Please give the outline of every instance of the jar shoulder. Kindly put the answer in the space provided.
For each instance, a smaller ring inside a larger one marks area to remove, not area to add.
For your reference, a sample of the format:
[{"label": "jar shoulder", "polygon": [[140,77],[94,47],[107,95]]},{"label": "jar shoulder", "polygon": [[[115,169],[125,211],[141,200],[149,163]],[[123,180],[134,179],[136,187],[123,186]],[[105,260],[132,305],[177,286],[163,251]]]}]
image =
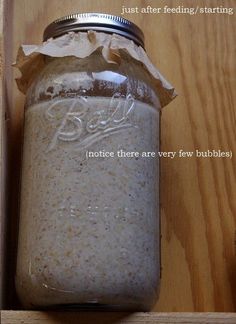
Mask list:
[{"label": "jar shoulder", "polygon": [[123,96],[131,95],[136,99],[156,106],[157,97],[154,90],[150,76],[141,63],[134,60],[127,54],[122,56],[119,64],[107,63],[99,53],[94,53],[88,57],[81,59],[75,57],[51,58],[46,58],[46,63],[44,67],[32,83],[28,90],[26,100],[26,106],[43,101],[53,99],[57,97],[94,96],[111,97],[117,93]]}]

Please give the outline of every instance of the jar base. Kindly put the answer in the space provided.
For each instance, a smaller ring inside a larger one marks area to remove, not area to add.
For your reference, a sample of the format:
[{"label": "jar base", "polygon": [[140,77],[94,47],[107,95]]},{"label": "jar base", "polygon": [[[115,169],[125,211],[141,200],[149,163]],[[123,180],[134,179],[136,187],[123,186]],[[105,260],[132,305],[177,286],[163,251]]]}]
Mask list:
[{"label": "jar base", "polygon": [[54,311],[59,311],[57,310],[64,311],[91,311],[112,312],[121,311],[119,312],[125,311],[129,312],[133,311],[137,312],[138,311],[150,311],[150,307],[146,307],[143,305],[125,304],[127,305],[117,304],[103,304],[96,302],[86,302],[88,303],[72,304],[74,303],[68,304],[63,304],[53,305],[41,307],[35,305],[34,307],[32,304],[32,308],[36,308],[34,309],[49,311],[49,310]]}]

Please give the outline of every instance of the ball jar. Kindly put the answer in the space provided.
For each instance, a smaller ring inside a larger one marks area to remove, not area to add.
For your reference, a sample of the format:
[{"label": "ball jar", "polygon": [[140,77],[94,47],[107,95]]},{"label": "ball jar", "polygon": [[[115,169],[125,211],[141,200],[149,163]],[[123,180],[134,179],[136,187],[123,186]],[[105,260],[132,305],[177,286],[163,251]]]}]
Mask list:
[{"label": "ball jar", "polygon": [[[124,48],[115,48],[105,56],[106,42],[84,57],[72,55],[57,56],[40,54],[43,65],[29,81],[26,93],[20,207],[20,219],[16,281],[17,293],[25,308],[72,307],[89,309],[150,310],[157,300],[160,283],[160,231],[159,200],[159,161],[157,157],[147,156],[147,152],[158,152],[160,143],[159,130],[161,101],[159,92],[149,70],[145,64],[136,59]],[[113,34],[107,30],[96,30],[94,25],[90,34],[88,25],[81,31],[82,19],[89,19],[88,15],[77,15],[78,27],[71,33],[69,17],[56,22],[45,31],[50,35],[44,44],[49,44],[51,40],[72,39],[78,43],[82,52],[81,38],[86,37],[89,43],[94,43],[101,35],[104,39],[112,37],[128,44],[134,49],[143,47],[141,31],[134,25],[130,25],[123,19],[125,34],[121,34],[116,25],[117,17],[101,15],[103,19],[114,19]],[[59,36],[58,25],[64,28]],[[94,15],[93,19],[100,20]]]}]

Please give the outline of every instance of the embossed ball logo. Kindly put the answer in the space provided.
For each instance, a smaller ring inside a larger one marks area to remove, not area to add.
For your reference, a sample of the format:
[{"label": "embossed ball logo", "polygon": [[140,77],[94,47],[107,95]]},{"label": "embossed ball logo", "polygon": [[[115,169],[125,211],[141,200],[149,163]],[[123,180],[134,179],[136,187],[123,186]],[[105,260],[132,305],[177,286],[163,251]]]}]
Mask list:
[{"label": "embossed ball logo", "polygon": [[110,135],[123,130],[124,129],[137,126],[134,119],[134,112],[135,100],[131,94],[129,94],[125,97],[118,93],[115,93],[108,102],[108,105],[102,109],[98,110],[94,106],[96,101],[91,101],[85,97],[81,96],[77,97],[57,100],[49,106],[45,113],[45,117],[53,123],[56,129],[54,133],[51,141],[47,149],[48,152],[55,148],[60,141],[69,142],[77,142],[75,149],[84,148]]}]

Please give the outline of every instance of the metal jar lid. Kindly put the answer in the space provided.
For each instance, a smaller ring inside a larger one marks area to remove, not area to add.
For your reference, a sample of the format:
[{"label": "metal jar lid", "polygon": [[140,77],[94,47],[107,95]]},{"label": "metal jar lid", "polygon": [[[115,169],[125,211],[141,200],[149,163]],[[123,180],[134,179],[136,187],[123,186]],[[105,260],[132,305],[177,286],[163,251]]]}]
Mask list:
[{"label": "metal jar lid", "polygon": [[75,32],[92,30],[97,31],[109,33],[115,33],[125,37],[134,41],[135,43],[144,47],[144,35],[141,29],[136,25],[128,20],[121,17],[108,14],[98,13],[82,13],[80,14],[74,14],[60,18],[48,25],[44,31],[43,37],[43,41],[46,41],[47,39],[57,37],[69,32]]}]

